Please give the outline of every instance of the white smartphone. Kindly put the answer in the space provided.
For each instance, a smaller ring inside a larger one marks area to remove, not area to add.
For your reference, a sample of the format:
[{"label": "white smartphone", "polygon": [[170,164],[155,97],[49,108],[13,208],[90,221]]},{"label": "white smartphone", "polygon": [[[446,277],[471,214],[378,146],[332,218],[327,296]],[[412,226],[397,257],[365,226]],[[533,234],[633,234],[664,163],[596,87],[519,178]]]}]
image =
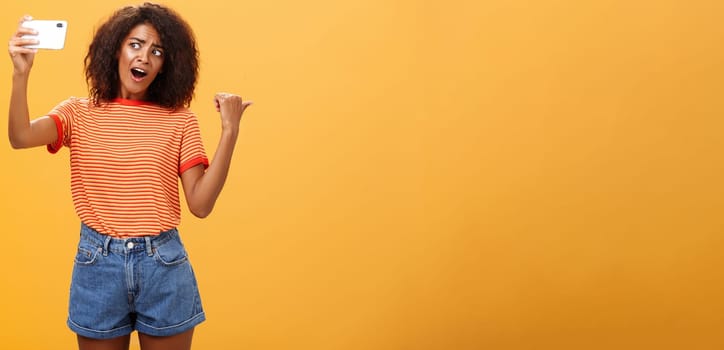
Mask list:
[{"label": "white smartphone", "polygon": [[34,29],[37,31],[37,35],[24,35],[23,38],[33,38],[38,40],[38,44],[25,46],[30,48],[61,50],[64,46],[67,30],[67,21],[61,20],[31,20],[23,22],[22,26],[25,27]]}]

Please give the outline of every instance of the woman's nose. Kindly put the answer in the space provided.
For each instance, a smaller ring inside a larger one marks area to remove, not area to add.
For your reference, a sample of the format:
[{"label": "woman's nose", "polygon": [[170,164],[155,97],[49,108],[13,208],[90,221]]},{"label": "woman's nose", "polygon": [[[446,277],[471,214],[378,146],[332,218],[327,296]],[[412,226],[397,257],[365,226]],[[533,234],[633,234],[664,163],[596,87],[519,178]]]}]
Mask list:
[{"label": "woman's nose", "polygon": [[139,54],[138,52],[137,61],[138,61],[143,63],[148,62],[148,50],[140,50]]}]

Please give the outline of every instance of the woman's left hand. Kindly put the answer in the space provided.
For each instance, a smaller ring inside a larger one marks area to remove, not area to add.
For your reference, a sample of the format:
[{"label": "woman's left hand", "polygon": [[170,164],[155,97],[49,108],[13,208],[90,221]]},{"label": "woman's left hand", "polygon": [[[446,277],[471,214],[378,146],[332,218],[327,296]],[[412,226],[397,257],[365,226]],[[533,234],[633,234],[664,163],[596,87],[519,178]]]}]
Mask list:
[{"label": "woman's left hand", "polygon": [[228,93],[217,93],[214,98],[216,109],[221,114],[222,126],[224,128],[229,127],[238,128],[242,115],[246,108],[252,104],[252,101],[243,101],[241,97],[237,95]]}]

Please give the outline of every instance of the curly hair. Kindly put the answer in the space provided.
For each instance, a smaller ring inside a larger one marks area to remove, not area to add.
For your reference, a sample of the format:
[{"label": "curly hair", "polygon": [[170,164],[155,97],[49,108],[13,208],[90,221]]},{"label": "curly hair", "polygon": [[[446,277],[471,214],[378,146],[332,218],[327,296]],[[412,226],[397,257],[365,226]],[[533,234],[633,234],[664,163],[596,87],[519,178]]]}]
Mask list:
[{"label": "curly hair", "polygon": [[120,86],[118,66],[120,49],[123,42],[132,29],[141,24],[151,25],[159,34],[164,50],[164,64],[163,73],[158,74],[147,90],[146,100],[167,108],[176,109],[189,106],[193,98],[199,70],[198,50],[193,32],[188,24],[174,11],[161,5],[149,3],[136,6],[129,6],[119,9],[104,23],[97,29],[84,61],[86,79],[89,87],[90,99],[97,105],[118,98]]}]

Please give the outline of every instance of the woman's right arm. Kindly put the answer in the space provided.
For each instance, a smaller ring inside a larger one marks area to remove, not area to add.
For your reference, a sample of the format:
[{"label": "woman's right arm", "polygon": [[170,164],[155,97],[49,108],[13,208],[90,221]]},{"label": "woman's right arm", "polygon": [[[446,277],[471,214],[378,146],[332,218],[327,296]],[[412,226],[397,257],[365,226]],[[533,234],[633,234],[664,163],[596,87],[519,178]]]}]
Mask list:
[{"label": "woman's right arm", "polygon": [[28,82],[36,51],[37,50],[24,47],[36,43],[36,39],[25,39],[21,37],[26,34],[36,34],[34,30],[22,26],[23,22],[32,18],[26,15],[21,19],[16,31],[9,41],[8,49],[13,65],[12,87],[10,100],[8,130],[10,142],[13,148],[26,148],[50,144],[57,140],[57,131],[54,120],[46,116],[30,121],[27,94]]}]

